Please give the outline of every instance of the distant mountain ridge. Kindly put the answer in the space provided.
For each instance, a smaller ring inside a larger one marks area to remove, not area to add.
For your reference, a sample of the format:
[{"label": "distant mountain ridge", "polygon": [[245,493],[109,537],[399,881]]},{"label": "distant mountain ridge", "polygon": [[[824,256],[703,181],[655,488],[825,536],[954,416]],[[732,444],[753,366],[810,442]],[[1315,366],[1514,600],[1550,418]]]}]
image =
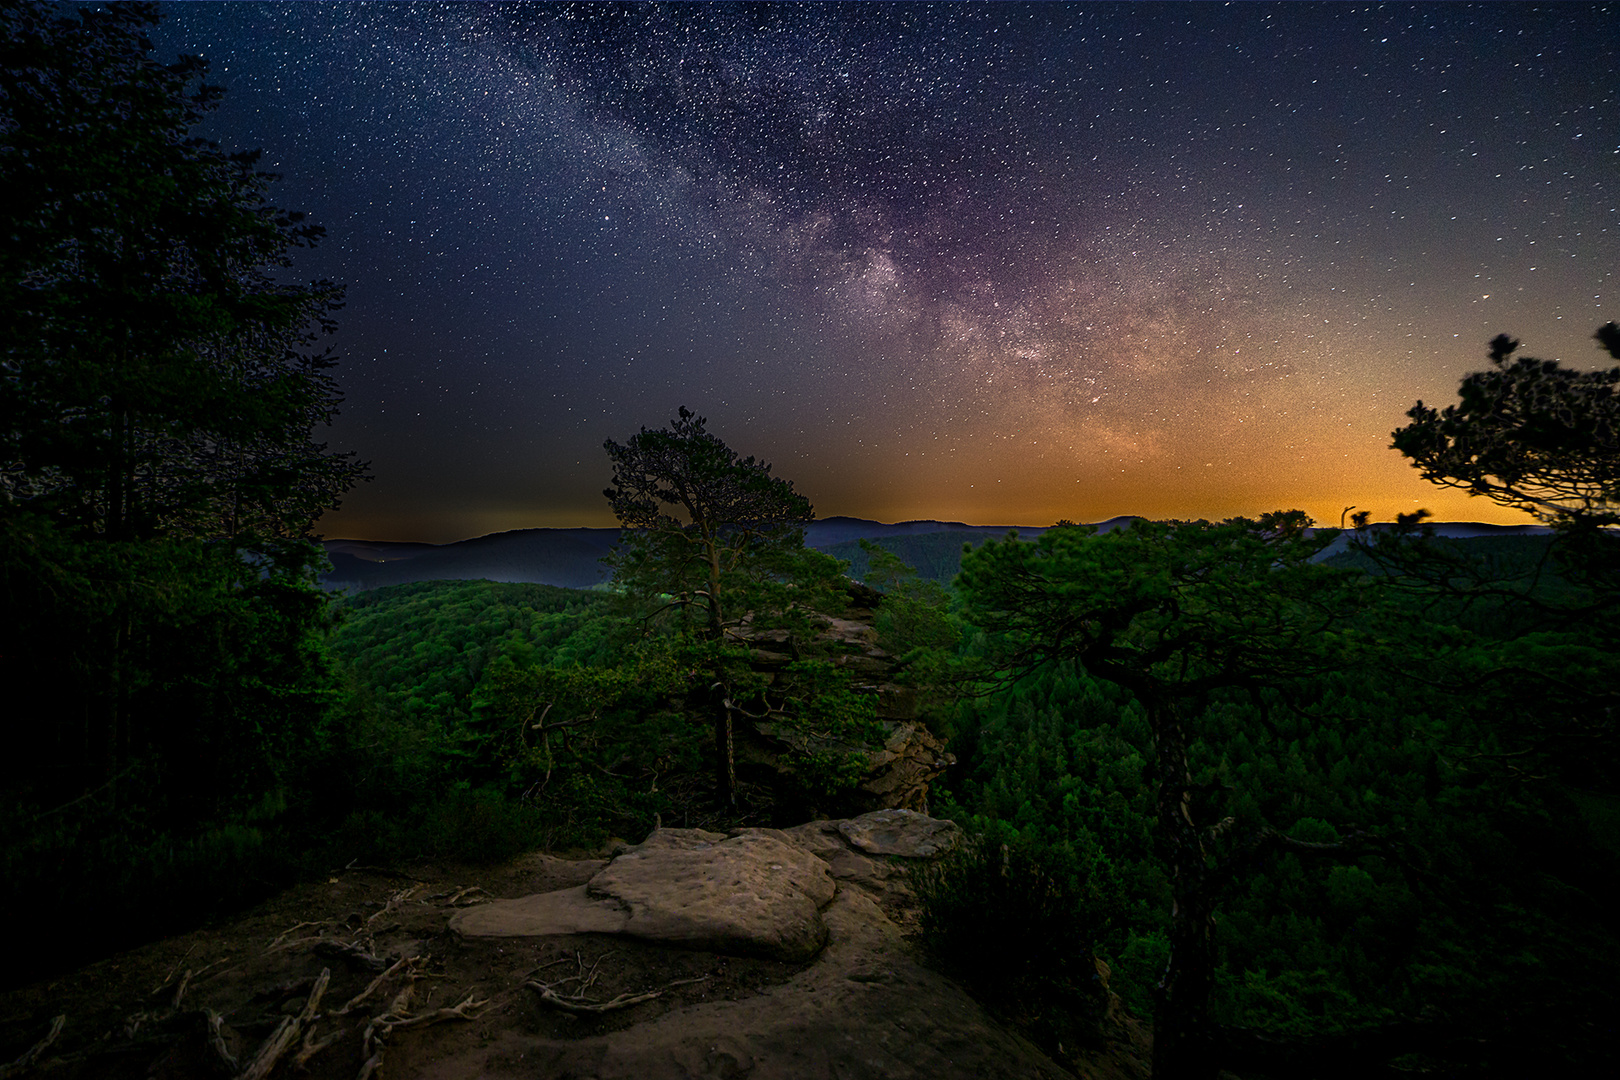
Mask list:
[{"label": "distant mountain ridge", "polygon": [[[618,528],[546,529],[513,530],[446,544],[335,539],[323,542],[334,569],[322,577],[322,585],[329,590],[363,591],[384,586],[434,580],[480,580],[543,584],[582,589],[602,584],[609,575],[600,560],[618,542]],[[878,542],[929,578],[947,582],[959,568],[962,546],[1001,538],[1014,531],[1027,540],[1038,537],[1048,526],[977,526],[959,522],[927,520],[886,523],[844,516],[816,520],[807,529],[807,545],[851,562],[851,573],[857,577],[866,572],[867,559],[858,542],[863,539]],[[1436,523],[1437,534],[1454,538],[1541,533],[1547,531],[1544,526],[1498,526],[1479,523]],[[1123,515],[1096,524],[1103,533],[1127,525],[1135,518]],[[1341,538],[1326,555],[1344,546]]]}]

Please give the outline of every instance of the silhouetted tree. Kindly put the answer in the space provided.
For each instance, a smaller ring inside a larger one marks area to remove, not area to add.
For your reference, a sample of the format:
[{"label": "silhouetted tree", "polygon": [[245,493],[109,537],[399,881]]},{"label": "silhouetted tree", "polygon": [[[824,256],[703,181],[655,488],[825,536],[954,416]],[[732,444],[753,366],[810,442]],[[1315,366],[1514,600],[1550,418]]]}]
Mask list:
[{"label": "silhouetted tree", "polygon": [[329,373],[331,356],[311,351],[342,296],[329,281],[298,285],[280,278],[293,250],[316,242],[323,230],[268,202],[270,175],[255,170],[255,153],[228,153],[192,133],[223,92],[202,82],[207,65],[195,57],[159,64],[145,32],[159,20],[155,4],[60,7],[29,0],[0,1],[0,673],[17,692],[8,711],[8,773],[21,804],[122,807],[130,792],[147,822],[184,831],[208,819],[223,821],[288,778],[288,759],[309,742],[329,688],[317,641],[328,609],[314,576],[325,555],[308,538],[312,524],[362,473],[363,465],[314,441],[313,429],[331,418],[340,400]]},{"label": "silhouetted tree", "polygon": [[[1561,526],[1600,526],[1620,523],[1620,367],[1590,372],[1575,371],[1553,361],[1514,355],[1520,342],[1500,334],[1490,344],[1491,370],[1472,373],[1462,379],[1459,403],[1437,411],[1420,401],[1407,413],[1413,422],[1392,432],[1393,447],[1412,460],[1426,480],[1482,496]],[[1594,335],[1610,355],[1620,360],[1620,326],[1610,322]]]},{"label": "silhouetted tree", "polygon": [[227,153],[191,131],[220,100],[222,89],[202,83],[207,64],[194,57],[163,65],[152,59],[145,30],[159,19],[155,4],[124,4],[59,12],[53,4],[8,0],[0,8],[0,286],[0,491],[6,507],[39,512],[79,536],[130,539],[153,536],[302,536],[364,470],[351,454],[334,453],[312,439],[312,429],[330,420],[339,402],[327,354],[309,351],[319,334],[331,331],[343,291],[327,281],[299,285],[275,278],[295,248],[312,245],[325,231],[268,203],[269,174],[256,171],[257,153]]}]

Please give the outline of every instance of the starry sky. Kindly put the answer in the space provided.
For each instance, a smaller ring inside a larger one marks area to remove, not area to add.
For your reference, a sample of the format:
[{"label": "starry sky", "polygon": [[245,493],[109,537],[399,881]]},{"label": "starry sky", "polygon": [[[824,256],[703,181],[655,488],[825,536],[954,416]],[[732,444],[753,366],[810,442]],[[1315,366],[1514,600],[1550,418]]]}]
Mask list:
[{"label": "starry sky", "polygon": [[328,441],[372,461],[374,477],[319,523],[324,535],[443,542],[514,528],[611,525],[603,440],[662,426],[685,404],[736,450],[769,460],[827,515],[1036,525],[1128,515],[1210,519],[1296,507],[1331,525],[1353,504],[1382,520],[1423,505],[1443,519],[1522,523],[1524,516],[1426,484],[1387,443],[1413,402],[1448,403],[1498,332],[1523,339],[1525,353],[1600,367],[1592,331],[1620,314],[1620,8],[1614,5],[1217,3],[680,5],[171,3],[153,37],[157,55],[202,54],[228,94],[203,131],[229,149],[262,148],[278,204],[308,211],[330,234],[293,272],[348,285],[335,344],[346,403]]}]

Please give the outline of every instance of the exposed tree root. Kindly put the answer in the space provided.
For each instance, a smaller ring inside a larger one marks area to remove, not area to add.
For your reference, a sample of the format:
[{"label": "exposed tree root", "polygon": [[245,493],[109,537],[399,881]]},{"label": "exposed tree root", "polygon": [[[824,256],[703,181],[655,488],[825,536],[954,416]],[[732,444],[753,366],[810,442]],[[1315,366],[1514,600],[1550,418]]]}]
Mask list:
[{"label": "exposed tree root", "polygon": [[240,1068],[237,1058],[229,1049],[225,1041],[223,1031],[223,1015],[211,1009],[206,1011],[209,1046],[216,1056],[233,1075]]},{"label": "exposed tree root", "polygon": [[54,1019],[46,1036],[18,1058],[9,1063],[0,1066],[0,1080],[20,1076],[32,1068],[41,1056],[56,1040],[65,1026],[66,1014],[59,1014]]},{"label": "exposed tree root", "polygon": [[412,958],[403,957],[377,976],[365,989],[332,1014],[338,1016],[347,1015],[370,997],[390,975],[394,974],[401,967],[410,962]]},{"label": "exposed tree root", "polygon": [[322,938],[315,946],[315,951],[319,954],[345,960],[374,972],[381,972],[388,968],[388,963],[357,943],[346,943]]},{"label": "exposed tree root", "polygon": [[[529,980],[523,985],[538,992],[542,1002],[573,1014],[596,1014],[614,1011],[661,997],[666,991],[675,987],[708,980],[708,975],[673,981],[660,988],[635,994],[621,994],[605,1002],[596,1002],[586,999],[585,992],[597,981],[599,965],[610,953],[601,954],[587,969],[581,955],[577,951],[573,957],[577,968],[576,974],[551,983]],[[579,985],[575,992],[565,995],[558,993],[557,988],[576,981]],[[566,957],[544,966],[548,967],[567,961]]]},{"label": "exposed tree root", "polygon": [[315,926],[324,925],[318,921],[301,921],[294,926],[283,932],[270,942],[267,948],[272,949],[279,945],[286,939],[300,930]]},{"label": "exposed tree root", "polygon": [[547,985],[532,980],[523,984],[538,991],[542,1001],[553,1006],[575,1014],[592,1014],[610,1012],[661,997],[666,991],[677,986],[705,981],[710,977],[705,975],[689,979],[675,980],[658,989],[635,994],[621,994],[605,1002],[592,1002],[577,998],[560,996]]},{"label": "exposed tree root", "polygon": [[330,981],[330,969],[323,969],[298,1016],[285,1018],[264,1042],[248,1066],[237,1075],[236,1080],[265,1080],[275,1067],[281,1057],[297,1039],[304,1026],[312,1021],[318,1010],[321,999]]},{"label": "exposed tree root", "polygon": [[292,1060],[294,1071],[303,1071],[314,1056],[338,1040],[343,1034],[342,1030],[335,1031],[318,1042],[313,1041],[315,1026],[313,1022],[305,1032],[302,1045]]}]

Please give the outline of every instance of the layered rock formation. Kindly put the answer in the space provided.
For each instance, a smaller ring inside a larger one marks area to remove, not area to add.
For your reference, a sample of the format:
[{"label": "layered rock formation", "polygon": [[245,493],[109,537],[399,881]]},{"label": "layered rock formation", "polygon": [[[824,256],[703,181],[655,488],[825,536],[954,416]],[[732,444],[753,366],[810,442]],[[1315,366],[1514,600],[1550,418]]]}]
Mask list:
[{"label": "layered rock formation", "polygon": [[[883,747],[875,752],[864,750],[868,774],[838,809],[855,814],[891,807],[927,813],[929,786],[956,759],[918,717],[919,697],[916,688],[900,682],[901,666],[896,658],[880,647],[871,620],[883,594],[852,582],[850,618],[826,618],[816,645],[830,650],[832,664],[852,674],[855,688],[876,696],[877,717],[884,734]],[[753,720],[740,723],[736,756],[739,768],[781,774],[792,773],[791,756],[811,749],[806,738],[788,724]],[[750,648],[752,667],[768,681],[795,659],[786,631],[744,629],[740,637]]]}]

